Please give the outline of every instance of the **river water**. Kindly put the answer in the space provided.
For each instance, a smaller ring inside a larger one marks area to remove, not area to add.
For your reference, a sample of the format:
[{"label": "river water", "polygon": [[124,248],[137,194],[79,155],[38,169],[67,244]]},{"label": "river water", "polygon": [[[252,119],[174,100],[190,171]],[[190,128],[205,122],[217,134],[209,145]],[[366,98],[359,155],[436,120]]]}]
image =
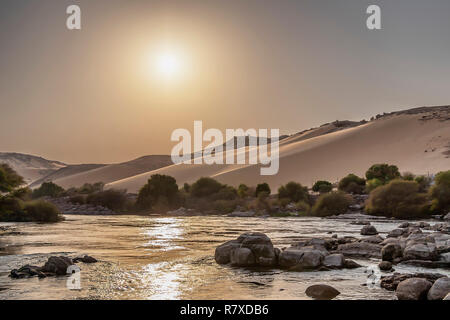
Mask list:
[{"label": "river water", "polygon": [[[18,223],[1,223],[0,226],[8,226],[12,230],[0,237],[0,299],[258,299],[309,299],[305,294],[306,288],[312,284],[325,283],[337,288],[341,293],[336,299],[395,299],[395,294],[380,288],[363,286],[367,281],[366,268],[316,272],[289,272],[281,270],[247,270],[217,265],[214,260],[214,251],[217,246],[228,240],[234,239],[244,232],[263,232],[269,236],[276,247],[282,248],[301,238],[330,236],[329,231],[342,236],[358,236],[361,226],[349,224],[351,220],[310,218],[233,218],[217,216],[202,217],[122,216],[71,216],[66,216],[66,221],[54,224]],[[73,257],[87,253],[101,261],[95,264],[80,264],[81,290],[68,290],[66,277],[12,279],[8,277],[10,270],[26,264],[43,265],[50,255],[67,255]],[[382,235],[395,228],[400,221],[380,220],[372,223]],[[411,272],[424,271],[419,268],[397,267],[397,272]],[[355,260],[365,266],[376,265],[379,261]],[[432,270],[439,273],[449,274],[444,270]]]}]

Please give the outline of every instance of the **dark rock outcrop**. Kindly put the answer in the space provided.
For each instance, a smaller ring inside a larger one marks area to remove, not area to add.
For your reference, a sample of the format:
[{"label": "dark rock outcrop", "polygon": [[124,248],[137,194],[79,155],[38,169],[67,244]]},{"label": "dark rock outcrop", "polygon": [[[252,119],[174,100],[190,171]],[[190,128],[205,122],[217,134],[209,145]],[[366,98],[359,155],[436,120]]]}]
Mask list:
[{"label": "dark rock outcrop", "polygon": [[425,279],[421,278],[410,278],[399,283],[396,290],[396,295],[399,300],[426,300],[428,292],[432,286],[431,282]]},{"label": "dark rock outcrop", "polygon": [[340,292],[336,289],[328,285],[323,284],[319,284],[317,285],[313,285],[307,288],[305,292],[308,296],[314,299],[321,300],[330,300],[334,298],[340,294]]},{"label": "dark rock outcrop", "polygon": [[428,300],[440,300],[444,299],[446,295],[450,293],[450,278],[446,277],[443,277],[436,280],[433,285],[429,291],[427,296]]}]

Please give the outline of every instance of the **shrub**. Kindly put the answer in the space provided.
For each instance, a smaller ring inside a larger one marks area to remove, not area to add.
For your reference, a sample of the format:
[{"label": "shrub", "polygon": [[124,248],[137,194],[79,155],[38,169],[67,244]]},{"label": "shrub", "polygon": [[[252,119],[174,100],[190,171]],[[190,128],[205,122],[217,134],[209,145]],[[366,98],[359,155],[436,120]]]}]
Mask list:
[{"label": "shrub", "polygon": [[309,196],[307,187],[305,187],[298,183],[294,182],[290,182],[285,185],[286,186],[281,186],[278,190],[278,198],[281,199],[285,198],[289,199],[293,202],[295,202],[304,201],[309,202]]},{"label": "shrub", "polygon": [[109,189],[109,190],[102,191],[91,194],[87,196],[86,201],[87,204],[102,206],[114,211],[120,211],[125,209],[127,202],[126,191],[122,190]]},{"label": "shrub", "polygon": [[174,178],[166,175],[162,175],[156,174],[157,175],[152,175],[147,184],[143,186],[139,192],[136,205],[141,209],[150,209],[159,202],[165,203],[170,207],[176,206],[180,201],[179,192],[178,187]]},{"label": "shrub", "polygon": [[21,199],[19,200],[27,201],[31,200],[32,196],[32,191],[31,189],[27,187],[23,187],[12,191],[10,194],[11,197]]},{"label": "shrub", "polygon": [[240,203],[236,200],[215,200],[213,204],[213,208],[221,213],[230,213],[234,211],[237,207],[239,204]]},{"label": "shrub", "polygon": [[409,172],[404,172],[401,177],[402,177],[403,180],[410,181],[414,181],[415,179],[415,175],[413,173]]},{"label": "shrub", "polygon": [[415,177],[414,181],[416,181],[419,185],[419,192],[423,193],[427,192],[430,187],[432,180],[430,177],[421,175],[422,176],[419,176]]},{"label": "shrub", "polygon": [[189,193],[191,188],[191,187],[188,183],[184,183],[183,188],[183,190],[187,193]]},{"label": "shrub", "polygon": [[394,179],[400,178],[400,174],[397,166],[393,165],[383,164],[376,164],[372,166],[371,166],[366,173],[366,178],[367,180],[378,179],[384,183],[382,184],[385,184]]},{"label": "shrub", "polygon": [[383,182],[380,180],[375,178],[375,179],[368,180],[366,184],[366,192],[369,193],[375,189],[383,185]]},{"label": "shrub", "polygon": [[237,198],[237,190],[231,186],[223,186],[218,192],[210,196],[211,200],[215,201],[216,200],[233,200]]},{"label": "shrub", "polygon": [[52,182],[44,182],[40,187],[34,190],[33,191],[32,196],[34,199],[44,197],[46,196],[55,198],[60,196],[64,193],[64,189],[58,185]]},{"label": "shrub", "polygon": [[83,186],[78,189],[77,188],[77,193],[86,194],[91,194],[97,192],[103,191],[104,187],[104,183],[102,182],[98,182],[91,184],[92,183],[87,183],[83,184]]},{"label": "shrub", "polygon": [[0,165],[0,192],[9,192],[23,184],[24,184],[24,181],[22,177],[16,173],[16,171],[11,168],[8,164],[4,163],[3,163],[1,164]]},{"label": "shrub", "polygon": [[298,211],[299,215],[304,215],[302,216],[309,215],[311,212],[311,208],[310,204],[304,201],[300,201],[296,203],[296,208]]},{"label": "shrub", "polygon": [[348,208],[352,202],[352,198],[347,194],[343,192],[337,191],[339,192],[332,192],[321,195],[317,200],[312,209],[312,215],[322,217],[343,214],[347,212]]},{"label": "shrub", "polygon": [[46,222],[57,222],[64,219],[63,218],[59,211],[57,207],[50,203],[40,200],[35,200],[37,201],[26,202],[24,208],[26,219],[25,221]]},{"label": "shrub", "polygon": [[260,193],[266,193],[268,197],[271,193],[271,190],[268,184],[266,183],[261,183],[263,184],[258,184],[255,191],[255,196],[258,197]]},{"label": "shrub", "polygon": [[16,221],[13,219],[7,219],[8,216],[12,216],[11,217],[17,213],[19,214],[23,214],[24,203],[21,199],[9,196],[1,196],[0,194],[0,209],[1,221]]},{"label": "shrub", "polygon": [[361,194],[364,193],[365,187],[366,182],[365,179],[361,178],[354,174],[350,174],[345,177],[341,179],[338,185],[338,190],[349,193],[357,194]]},{"label": "shrub", "polygon": [[222,189],[223,185],[214,179],[207,177],[203,177],[199,179],[191,186],[191,195],[195,197],[208,197],[215,193],[219,192],[220,189]]},{"label": "shrub", "polygon": [[378,187],[371,192],[365,208],[367,213],[373,215],[380,215],[388,217],[401,218],[413,218],[425,216],[427,212],[428,202],[426,194],[419,193],[419,185],[416,181],[393,180],[389,184]]},{"label": "shrub", "polygon": [[430,190],[430,195],[432,199],[432,208],[431,206],[432,211],[445,213],[450,210],[450,170],[438,173],[435,178],[435,184]]},{"label": "shrub", "polygon": [[244,184],[240,184],[238,188],[237,193],[240,198],[245,198],[249,196],[249,188],[248,186]]},{"label": "shrub", "polygon": [[312,190],[315,192],[324,193],[331,192],[333,188],[332,184],[330,182],[326,181],[318,181],[313,185]]}]

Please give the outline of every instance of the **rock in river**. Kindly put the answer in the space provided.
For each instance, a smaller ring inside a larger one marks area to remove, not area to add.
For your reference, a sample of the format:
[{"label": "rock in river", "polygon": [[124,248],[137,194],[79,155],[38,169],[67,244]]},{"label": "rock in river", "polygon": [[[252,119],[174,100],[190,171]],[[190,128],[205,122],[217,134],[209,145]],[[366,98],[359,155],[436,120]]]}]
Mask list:
[{"label": "rock in river", "polygon": [[367,225],[363,227],[361,231],[361,235],[369,235],[367,236],[377,235],[378,233],[378,232],[374,226],[370,225]]},{"label": "rock in river", "polygon": [[428,293],[428,300],[440,300],[444,299],[445,296],[450,293],[450,278],[446,277],[442,277],[435,281]]},{"label": "rock in river", "polygon": [[425,279],[421,278],[410,278],[399,283],[397,287],[396,293],[398,300],[426,300],[428,292],[432,286],[432,283]]},{"label": "rock in river", "polygon": [[73,261],[70,258],[62,256],[51,256],[42,268],[41,272],[42,271],[45,273],[49,273],[59,275],[65,275],[67,271],[67,268],[71,265],[73,265]]},{"label": "rock in river", "polygon": [[317,285],[313,285],[307,288],[305,292],[308,296],[314,299],[321,300],[330,300],[334,298],[340,294],[340,292],[334,288],[328,285],[323,284],[319,284]]},{"label": "rock in river", "polygon": [[393,262],[395,259],[400,258],[403,256],[403,251],[400,245],[395,243],[391,243],[384,246],[381,251],[382,260],[384,261],[388,261]]}]

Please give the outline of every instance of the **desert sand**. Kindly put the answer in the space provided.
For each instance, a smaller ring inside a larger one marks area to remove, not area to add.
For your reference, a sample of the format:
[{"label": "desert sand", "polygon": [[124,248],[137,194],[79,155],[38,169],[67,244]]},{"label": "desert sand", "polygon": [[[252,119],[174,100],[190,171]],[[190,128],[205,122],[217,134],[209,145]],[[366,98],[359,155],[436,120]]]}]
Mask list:
[{"label": "desert sand", "polygon": [[450,169],[450,107],[440,107],[442,108],[416,109],[384,115],[375,120],[336,131],[328,125],[315,129],[316,133],[309,131],[294,135],[280,142],[280,170],[276,176],[260,176],[260,165],[173,165],[109,183],[106,187],[124,189],[133,193],[137,192],[153,174],[166,174],[175,177],[179,185],[186,182],[191,183],[203,176],[213,177],[224,183],[235,186],[241,183],[252,185],[263,182],[268,182],[274,192],[281,185],[293,180],[309,186],[320,178],[334,182],[351,172],[363,176],[366,170],[374,163],[387,163],[397,165],[402,173],[408,171],[418,174],[431,174]]}]

